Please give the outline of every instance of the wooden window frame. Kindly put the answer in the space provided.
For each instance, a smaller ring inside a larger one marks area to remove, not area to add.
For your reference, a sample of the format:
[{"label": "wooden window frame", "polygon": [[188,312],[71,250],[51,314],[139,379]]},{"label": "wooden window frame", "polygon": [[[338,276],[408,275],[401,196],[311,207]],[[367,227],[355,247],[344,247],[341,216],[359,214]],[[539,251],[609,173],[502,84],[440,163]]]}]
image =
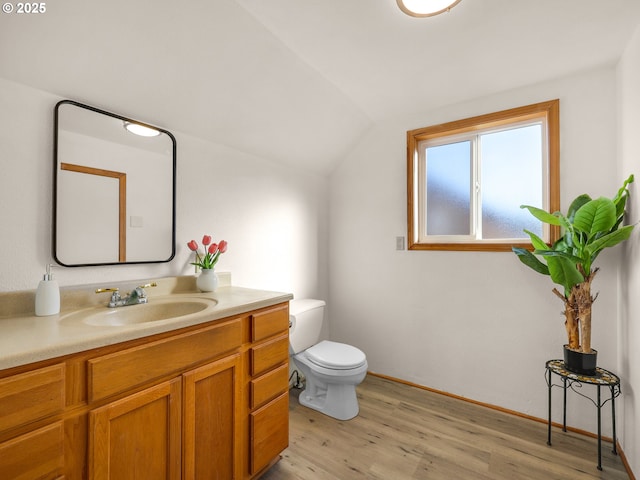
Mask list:
[{"label": "wooden window frame", "polygon": [[[551,212],[558,211],[560,207],[560,180],[559,157],[560,138],[559,125],[559,99],[534,104],[418,129],[407,132],[407,200],[408,250],[449,250],[472,251],[510,251],[513,246],[531,249],[531,242],[500,243],[491,241],[455,243],[451,242],[434,243],[419,243],[417,215],[422,211],[418,201],[418,178],[419,144],[426,140],[462,134],[542,118],[546,121],[548,174],[547,179],[547,203]],[[560,237],[559,227],[552,226],[549,232],[549,242],[552,243]]]}]

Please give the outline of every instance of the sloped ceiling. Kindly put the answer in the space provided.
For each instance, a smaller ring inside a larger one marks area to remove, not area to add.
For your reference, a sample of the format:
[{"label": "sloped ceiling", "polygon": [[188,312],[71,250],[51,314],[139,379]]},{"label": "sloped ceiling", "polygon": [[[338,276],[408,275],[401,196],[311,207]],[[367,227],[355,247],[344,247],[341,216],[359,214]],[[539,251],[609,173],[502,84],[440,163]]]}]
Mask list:
[{"label": "sloped ceiling", "polygon": [[342,159],[373,122],[387,117],[417,112],[541,81],[616,61],[640,20],[639,0],[464,0],[447,14],[425,19],[409,18],[398,9],[394,0],[193,0],[186,2],[159,0],[58,0],[47,2],[44,14],[0,14],[0,77],[158,125],[171,131],[180,131],[288,165],[326,174]]}]

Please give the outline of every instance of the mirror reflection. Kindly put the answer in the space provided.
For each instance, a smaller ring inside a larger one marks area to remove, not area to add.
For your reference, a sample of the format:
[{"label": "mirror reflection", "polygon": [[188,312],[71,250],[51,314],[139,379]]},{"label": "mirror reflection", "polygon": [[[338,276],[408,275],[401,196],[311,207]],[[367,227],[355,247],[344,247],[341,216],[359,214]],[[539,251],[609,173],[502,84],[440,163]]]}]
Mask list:
[{"label": "mirror reflection", "polygon": [[175,139],[170,132],[141,122],[68,100],[57,103],[55,110],[54,183],[54,213],[53,254],[57,262],[66,266],[106,265],[108,264],[166,262],[173,258],[175,251]]}]

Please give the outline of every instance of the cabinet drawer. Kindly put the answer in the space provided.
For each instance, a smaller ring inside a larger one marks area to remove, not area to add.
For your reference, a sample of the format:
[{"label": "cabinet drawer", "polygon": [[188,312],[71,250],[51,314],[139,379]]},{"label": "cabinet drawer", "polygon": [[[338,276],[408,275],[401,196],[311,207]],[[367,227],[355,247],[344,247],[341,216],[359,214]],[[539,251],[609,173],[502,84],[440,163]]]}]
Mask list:
[{"label": "cabinet drawer", "polygon": [[24,424],[61,412],[65,405],[65,364],[58,364],[29,372],[8,377],[0,380],[0,431]]},{"label": "cabinet drawer", "polygon": [[250,414],[251,436],[251,449],[250,456],[251,474],[255,474],[266,467],[273,460],[288,446],[289,424],[289,398],[288,393],[285,393],[255,412]]},{"label": "cabinet drawer", "polygon": [[177,372],[206,361],[217,358],[224,353],[239,348],[242,340],[241,329],[241,318],[218,325],[215,325],[199,330],[178,335],[93,359],[88,361],[89,384],[89,399],[93,401],[142,385],[157,378]]},{"label": "cabinet drawer", "polygon": [[18,437],[9,441],[0,444],[0,471],[3,479],[21,480],[44,479],[57,479],[62,478],[62,472],[64,465],[64,435],[62,422],[58,422]]},{"label": "cabinet drawer", "polygon": [[260,406],[284,392],[288,391],[288,363],[287,363],[251,381],[251,401],[250,408],[254,409]]},{"label": "cabinet drawer", "polygon": [[256,376],[273,368],[288,360],[288,347],[289,349],[288,333],[274,339],[256,346],[251,349],[251,372],[252,376]]},{"label": "cabinet drawer", "polygon": [[251,315],[252,341],[260,341],[269,337],[288,331],[289,325],[289,310],[288,303],[274,308],[257,313]]}]

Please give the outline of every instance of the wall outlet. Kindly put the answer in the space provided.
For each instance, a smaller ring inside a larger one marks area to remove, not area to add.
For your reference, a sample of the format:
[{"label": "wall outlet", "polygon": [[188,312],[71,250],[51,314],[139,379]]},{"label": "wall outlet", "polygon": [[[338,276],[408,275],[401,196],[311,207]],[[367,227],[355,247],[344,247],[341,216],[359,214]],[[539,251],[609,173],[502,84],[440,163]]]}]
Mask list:
[{"label": "wall outlet", "polygon": [[405,237],[403,236],[397,236],[396,239],[396,250],[405,250]]}]

